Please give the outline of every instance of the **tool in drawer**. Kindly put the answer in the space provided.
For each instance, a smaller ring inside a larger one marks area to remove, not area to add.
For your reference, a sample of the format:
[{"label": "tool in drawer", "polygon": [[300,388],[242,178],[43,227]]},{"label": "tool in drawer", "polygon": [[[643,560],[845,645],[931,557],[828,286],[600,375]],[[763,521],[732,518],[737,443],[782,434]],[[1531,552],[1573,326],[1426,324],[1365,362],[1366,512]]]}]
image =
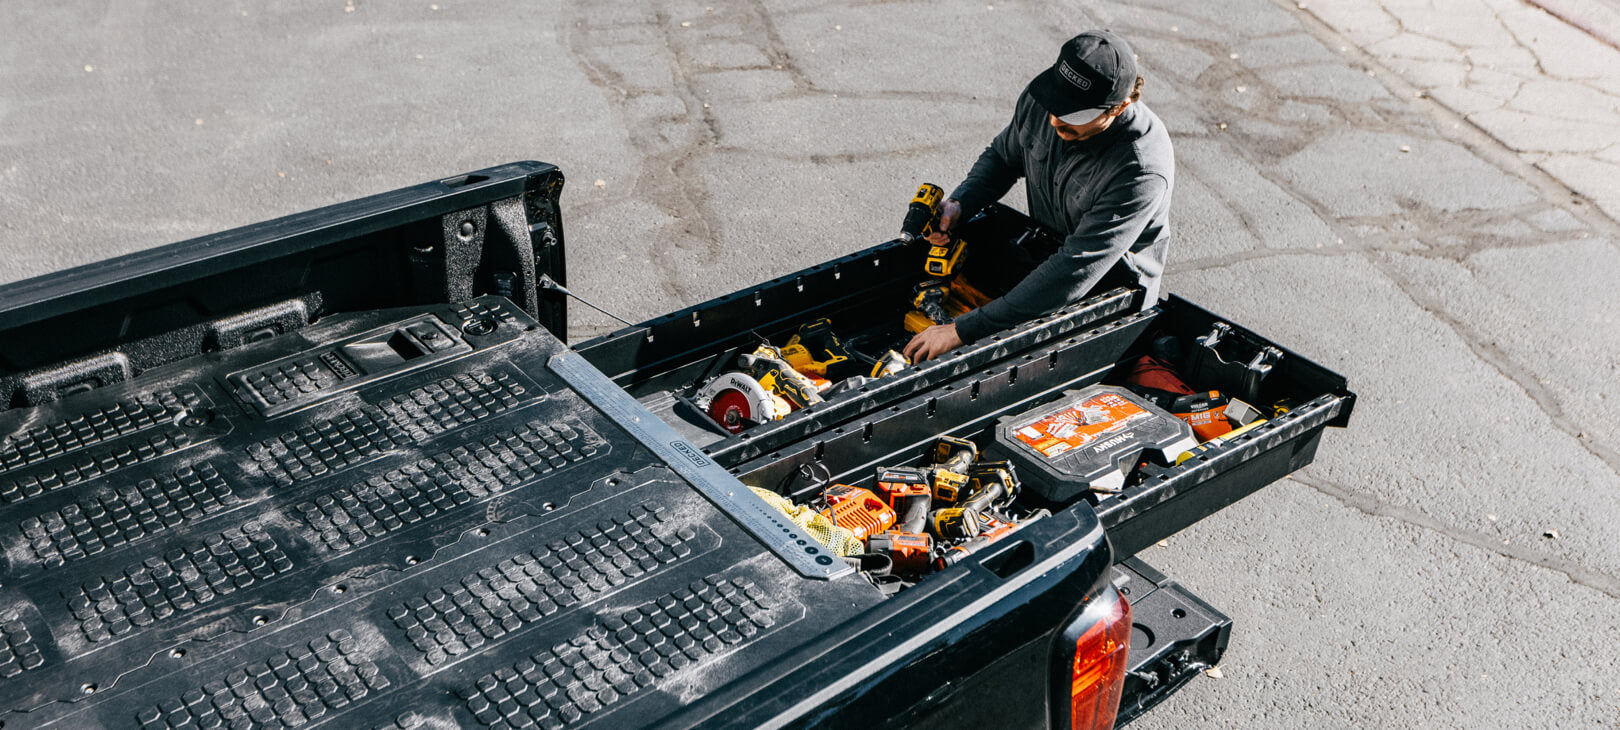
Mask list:
[{"label": "tool in drawer", "polygon": [[935,511],[930,516],[930,526],[935,534],[944,539],[967,539],[988,531],[1004,521],[996,516],[1013,501],[1017,494],[1019,483],[1013,472],[1011,464],[1005,461],[974,462],[968,469],[969,483],[967,495],[954,506]]},{"label": "tool in drawer", "polygon": [[958,499],[963,488],[967,486],[970,477],[969,472],[971,466],[979,456],[976,444],[968,440],[941,435],[936,442],[932,453],[933,465],[927,468],[933,490],[934,498],[946,503],[952,503]]},{"label": "tool in drawer", "polygon": [[730,372],[721,374],[698,391],[694,399],[716,423],[729,432],[738,433],[753,424],[778,420],[791,412],[791,406],[786,400],[771,392],[757,380],[743,372]]},{"label": "tool in drawer", "polygon": [[1225,411],[1233,401],[1218,391],[1209,391],[1177,397],[1169,406],[1168,410],[1191,425],[1195,433],[1201,441],[1206,441],[1231,431],[1234,427]]},{"label": "tool in drawer", "polygon": [[894,572],[915,577],[927,571],[929,567],[934,545],[932,538],[927,533],[897,531],[891,530],[872,536],[867,542],[867,550],[872,553],[886,555],[891,558]]},{"label": "tool in drawer", "polygon": [[738,370],[721,374],[698,390],[693,399],[713,420],[730,433],[738,433],[752,425],[781,419],[794,410],[822,401],[818,384],[809,377],[795,370],[783,357],[781,351],[768,345],[762,345],[752,353],[740,355],[737,359]]},{"label": "tool in drawer", "polygon": [[833,484],[823,491],[828,507],[821,512],[835,525],[850,530],[858,538],[864,540],[894,525],[896,517],[895,513],[886,503],[870,490],[841,484]]},{"label": "tool in drawer", "polygon": [[1136,394],[1119,387],[1100,385],[1066,393],[1059,401],[1003,419],[996,427],[997,443],[1028,481],[1031,490],[1056,503],[1070,500],[1087,490],[1102,493],[1117,493],[1123,487],[1127,474],[1134,469],[1143,453],[1157,454],[1158,461],[1167,464],[1177,455],[1198,445],[1191,426]]},{"label": "tool in drawer", "polygon": [[996,521],[987,525],[977,536],[950,546],[941,551],[935,562],[936,569],[943,569],[955,564],[973,555],[976,551],[1024,526],[1050,515],[1044,510],[1039,510],[1016,523],[1012,523]]},{"label": "tool in drawer", "polygon": [[1283,357],[1283,352],[1275,346],[1254,342],[1225,322],[1216,322],[1208,333],[1196,339],[1196,346],[1189,355],[1188,370],[1193,382],[1212,385],[1248,403],[1259,403],[1261,384]]},{"label": "tool in drawer", "polygon": [[929,279],[918,284],[913,288],[912,309],[905,314],[903,323],[906,330],[914,334],[934,325],[951,323],[956,318],[989,302],[991,298],[958,275],[947,279]]},{"label": "tool in drawer", "polygon": [[1265,424],[1269,421],[1263,418],[1259,418],[1245,425],[1212,438],[1200,445],[1188,451],[1181,453],[1177,458],[1175,463],[1179,465],[1217,448],[1223,444]]},{"label": "tool in drawer", "polygon": [[801,326],[780,350],[783,359],[795,370],[805,375],[835,381],[856,377],[880,378],[899,372],[910,364],[903,356],[893,350],[886,351],[881,357],[870,357],[849,347],[832,332],[830,319],[821,318]]},{"label": "tool in drawer", "polygon": [[736,356],[733,370],[722,373],[700,387],[692,397],[693,403],[729,433],[738,433],[750,427],[783,418],[793,411],[813,405],[844,391],[856,389],[873,379],[890,376],[910,366],[909,360],[892,349],[877,357],[869,356],[848,346],[832,332],[830,319],[821,318],[801,326],[782,349],[762,341],[752,352]]},{"label": "tool in drawer", "polygon": [[921,533],[925,527],[931,504],[930,476],[925,469],[913,467],[879,468],[876,480],[877,488],[897,515],[897,530],[910,533]]},{"label": "tool in drawer", "polygon": [[918,333],[931,326],[951,323],[955,317],[947,310],[946,303],[949,292],[948,283],[940,280],[929,280],[918,284],[913,291],[912,303],[913,309],[905,315],[904,325],[908,332]]}]

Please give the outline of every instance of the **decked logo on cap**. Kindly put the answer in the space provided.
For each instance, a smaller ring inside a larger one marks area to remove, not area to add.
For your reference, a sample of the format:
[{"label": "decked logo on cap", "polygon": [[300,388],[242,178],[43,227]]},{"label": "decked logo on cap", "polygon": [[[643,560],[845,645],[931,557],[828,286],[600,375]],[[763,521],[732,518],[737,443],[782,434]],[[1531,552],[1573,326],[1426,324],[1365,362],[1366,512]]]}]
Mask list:
[{"label": "decked logo on cap", "polygon": [[1088,91],[1091,87],[1091,82],[1068,65],[1066,61],[1061,61],[1059,65],[1059,72],[1069,81],[1084,91]]}]

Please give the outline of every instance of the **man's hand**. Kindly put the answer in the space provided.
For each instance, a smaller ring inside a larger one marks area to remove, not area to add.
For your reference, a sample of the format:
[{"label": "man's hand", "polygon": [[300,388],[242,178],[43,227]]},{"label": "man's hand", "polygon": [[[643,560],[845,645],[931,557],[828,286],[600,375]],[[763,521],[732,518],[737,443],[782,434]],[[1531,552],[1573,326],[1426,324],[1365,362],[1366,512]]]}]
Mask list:
[{"label": "man's hand", "polygon": [[949,233],[956,221],[961,215],[961,205],[959,201],[953,198],[945,200],[941,209],[940,220],[935,232],[929,235],[926,239],[932,244],[938,246],[948,245],[950,241]]},{"label": "man's hand", "polygon": [[902,354],[915,364],[938,357],[959,347],[963,344],[956,330],[954,323],[932,326],[917,334],[905,347]]}]

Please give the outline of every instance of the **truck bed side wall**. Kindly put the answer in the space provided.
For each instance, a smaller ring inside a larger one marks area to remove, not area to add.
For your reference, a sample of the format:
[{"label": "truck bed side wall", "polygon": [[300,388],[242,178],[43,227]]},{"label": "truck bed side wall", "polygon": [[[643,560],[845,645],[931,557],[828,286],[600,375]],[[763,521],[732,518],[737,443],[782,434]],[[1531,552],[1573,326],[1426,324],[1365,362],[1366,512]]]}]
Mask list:
[{"label": "truck bed side wall", "polygon": [[566,314],[563,300],[540,290],[540,273],[563,282],[563,233],[557,203],[564,178],[554,166],[536,162],[518,162],[323,208],[14,283],[0,292],[0,411],[53,401],[63,395],[125,381],[152,367],[297,330],[327,314],[464,300],[483,294],[500,294],[518,304],[559,337],[565,337]]}]

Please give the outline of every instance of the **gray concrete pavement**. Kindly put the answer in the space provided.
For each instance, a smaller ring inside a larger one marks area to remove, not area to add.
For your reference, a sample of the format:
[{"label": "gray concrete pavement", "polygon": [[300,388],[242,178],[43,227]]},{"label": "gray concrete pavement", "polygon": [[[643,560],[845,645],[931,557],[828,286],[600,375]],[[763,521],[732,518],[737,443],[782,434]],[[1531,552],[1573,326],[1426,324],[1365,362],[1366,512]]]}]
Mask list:
[{"label": "gray concrete pavement", "polygon": [[[1316,465],[1183,532],[1145,556],[1237,620],[1222,679],[1201,679],[1143,719],[1137,727],[1611,727],[1620,717],[1620,331],[1620,227],[1588,188],[1550,162],[1556,155],[1445,102],[1445,74],[1423,75],[1421,39],[1363,35],[1336,20],[1360,5],[1233,0],[1221,4],[1146,0],[1100,5],[1051,2],[482,2],[111,3],[82,1],[0,7],[0,282],[521,157],[557,162],[571,178],[564,196],[573,288],[631,317],[647,317],[889,238],[917,182],[954,183],[1010,113],[1013,96],[1074,31],[1105,24],[1133,39],[1149,78],[1146,101],[1170,125],[1177,148],[1176,239],[1167,286],[1346,374],[1362,397],[1351,429],[1327,433]],[[1574,130],[1605,111],[1606,97],[1554,88]],[[1536,63],[1588,48],[1577,35],[1555,28]],[[1490,45],[1508,73],[1540,76],[1511,50]],[[574,329],[583,336],[608,330],[607,320],[576,308]],[[1560,150],[1574,165],[1608,163],[1598,147]]]},{"label": "gray concrete pavement", "polygon": [[1415,88],[1415,94],[1430,96],[1615,218],[1620,218],[1620,7],[1611,0],[1465,0],[1328,0],[1298,4]]}]

